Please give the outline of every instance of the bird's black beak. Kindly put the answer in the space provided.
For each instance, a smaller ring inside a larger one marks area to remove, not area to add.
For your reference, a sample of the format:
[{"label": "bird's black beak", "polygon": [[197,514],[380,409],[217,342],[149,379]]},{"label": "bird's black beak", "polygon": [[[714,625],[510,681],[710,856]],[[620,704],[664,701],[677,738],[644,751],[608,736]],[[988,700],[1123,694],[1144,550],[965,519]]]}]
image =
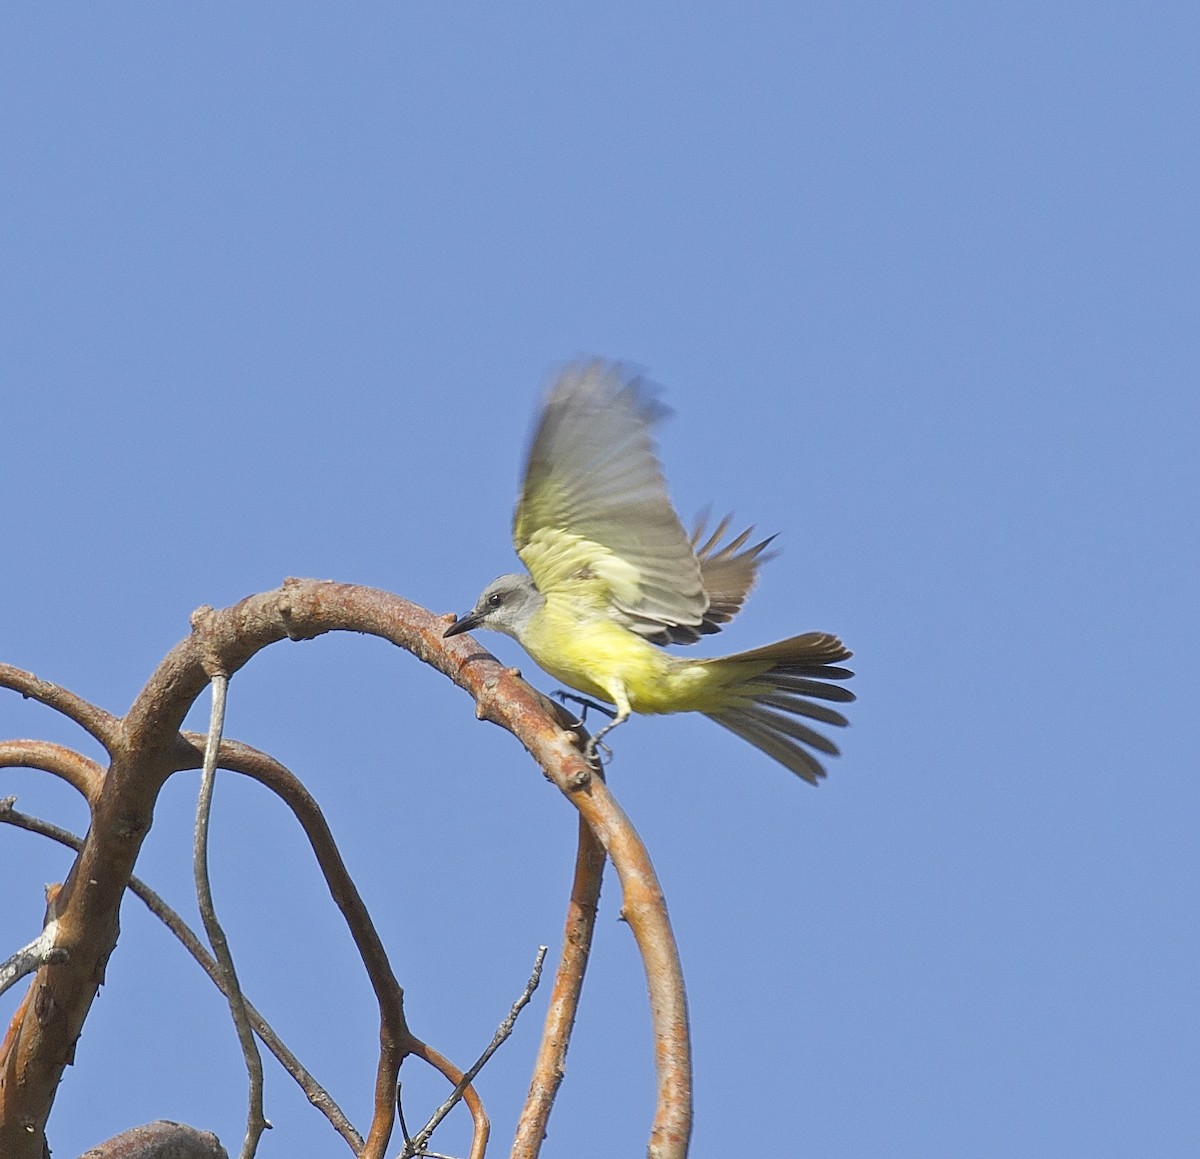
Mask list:
[{"label": "bird's black beak", "polygon": [[478,625],[481,618],[475,611],[471,612],[459,617],[443,632],[443,638],[450,637],[471,629]]}]

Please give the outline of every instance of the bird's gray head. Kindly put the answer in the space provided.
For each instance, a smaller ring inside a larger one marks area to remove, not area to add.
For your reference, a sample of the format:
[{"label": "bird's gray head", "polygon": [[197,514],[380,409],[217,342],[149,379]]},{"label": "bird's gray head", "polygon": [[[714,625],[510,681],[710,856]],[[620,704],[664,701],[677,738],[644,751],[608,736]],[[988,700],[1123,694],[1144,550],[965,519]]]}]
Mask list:
[{"label": "bird's gray head", "polygon": [[471,612],[458,618],[444,633],[444,638],[478,627],[499,631],[520,640],[522,631],[529,620],[543,605],[544,599],[527,574],[509,574],[498,577],[486,587]]}]

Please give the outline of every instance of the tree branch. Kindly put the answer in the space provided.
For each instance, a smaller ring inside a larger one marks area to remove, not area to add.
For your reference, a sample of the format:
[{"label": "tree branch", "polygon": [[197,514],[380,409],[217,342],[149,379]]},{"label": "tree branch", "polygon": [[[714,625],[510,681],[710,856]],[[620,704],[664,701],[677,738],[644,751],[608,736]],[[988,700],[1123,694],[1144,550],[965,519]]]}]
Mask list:
[{"label": "tree branch", "polygon": [[[278,761],[246,745],[226,740],[221,743],[217,764],[222,768],[251,777],[280,798],[289,807],[305,832],[334,902],[341,911],[371,981],[380,1012],[380,1055],[377,1070],[374,1117],[363,1152],[365,1159],[383,1155],[394,1121],[395,1093],[400,1064],[407,1053],[415,1053],[416,1040],[408,1029],[403,1008],[403,994],[369,913],[348,872],[319,806],[298,779]],[[188,733],[179,737],[174,759],[180,769],[200,767],[204,736]]]},{"label": "tree branch", "polygon": [[226,936],[215,911],[208,869],[208,835],[217,760],[224,724],[228,677],[221,672],[214,672],[211,680],[212,696],[210,723],[202,766],[202,777],[198,801],[193,845],[194,877],[199,909],[221,978],[221,990],[226,996],[247,1070],[249,1083],[247,1119],[240,1159],[253,1159],[262,1133],[271,1126],[263,1111],[263,1067],[248,1017],[247,1005],[238,980],[235,965]]},{"label": "tree branch", "polygon": [[104,770],[98,763],[67,747],[47,741],[17,739],[0,742],[0,767],[20,767],[42,770],[60,778],[78,791],[90,805],[95,801],[103,781]]},{"label": "tree branch", "polygon": [[594,931],[606,854],[582,815],[579,820],[576,865],[561,953],[528,1095],[518,1122],[510,1159],[535,1159],[545,1138],[550,1114],[565,1072],[565,1062],[580,998]]},{"label": "tree branch", "polygon": [[[303,1091],[310,1102],[321,1112],[357,1156],[362,1149],[363,1140],[332,1097],[300,1062],[257,1009],[247,1001],[246,1009],[254,1031]],[[214,959],[179,914],[152,888],[136,876],[131,876],[129,888],[181,943],[219,989],[224,985]],[[82,848],[83,839],[45,820],[18,812],[10,806],[13,798],[0,799],[0,821],[46,837],[78,852]]]},{"label": "tree branch", "polygon": [[[483,1159],[490,1134],[490,1123],[480,1098],[474,1087],[468,1082],[461,1093],[473,1120],[473,1137],[468,1159]],[[434,1048],[419,1040],[415,1040],[411,1053],[439,1071],[457,1089],[466,1074]]]},{"label": "tree branch", "polygon": [[475,696],[477,716],[502,725],[517,734],[548,777],[577,808],[613,862],[623,889],[623,910],[642,956],[649,991],[657,1076],[657,1105],[648,1148],[649,1159],[682,1159],[686,1156],[692,1125],[691,1056],[686,1000],[681,966],[662,892],[643,842],[601,778],[596,776],[576,744],[578,737],[556,727],[547,714],[532,705],[530,696],[511,687],[517,676],[511,669],[497,676],[494,660],[465,634],[452,639],[463,643],[455,651],[461,656],[462,672],[454,677]]},{"label": "tree branch", "polygon": [[54,923],[50,922],[33,941],[12,955],[0,965],[0,994],[2,994],[19,980],[46,964],[64,961],[66,957],[66,951],[56,946],[54,940],[55,930]]},{"label": "tree branch", "polygon": [[547,947],[541,946],[538,952],[533,970],[524,990],[510,1009],[509,1013],[499,1026],[487,1048],[457,1083],[454,1089],[418,1134],[406,1142],[400,1158],[405,1159],[426,1154],[426,1146],[438,1126],[458,1102],[483,1067],[496,1051],[511,1034],[521,1010],[527,1005],[540,980]]},{"label": "tree branch", "polygon": [[0,686],[18,692],[25,698],[35,700],[53,709],[81,726],[111,753],[113,743],[119,732],[120,722],[118,718],[58,685],[40,679],[31,673],[6,664],[0,664]]}]

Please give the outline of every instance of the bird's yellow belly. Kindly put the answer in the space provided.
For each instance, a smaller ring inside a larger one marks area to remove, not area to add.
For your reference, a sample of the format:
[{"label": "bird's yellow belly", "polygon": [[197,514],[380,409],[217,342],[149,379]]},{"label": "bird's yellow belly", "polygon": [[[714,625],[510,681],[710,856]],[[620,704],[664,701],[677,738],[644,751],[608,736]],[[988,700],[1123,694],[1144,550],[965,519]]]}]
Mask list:
[{"label": "bird's yellow belly", "polygon": [[702,662],[682,663],[601,613],[581,615],[578,606],[559,607],[555,600],[548,600],[539,613],[532,618],[522,634],[521,643],[540,667],[557,679],[586,695],[622,706],[624,700],[635,713],[665,713],[708,708],[711,674]]}]

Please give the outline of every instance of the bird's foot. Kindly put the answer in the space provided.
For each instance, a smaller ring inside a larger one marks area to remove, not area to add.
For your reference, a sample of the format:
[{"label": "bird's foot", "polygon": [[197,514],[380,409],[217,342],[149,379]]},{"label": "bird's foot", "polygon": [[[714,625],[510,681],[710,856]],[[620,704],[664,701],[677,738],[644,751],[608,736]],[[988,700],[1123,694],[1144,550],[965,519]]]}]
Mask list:
[{"label": "bird's foot", "polygon": [[561,689],[557,689],[550,694],[553,698],[561,700],[564,704],[569,701],[579,704],[583,710],[579,720],[580,725],[586,722],[586,711],[590,708],[603,714],[611,719],[615,719],[617,713],[608,707],[580,695]]},{"label": "bird's foot", "polygon": [[599,735],[589,737],[586,743],[584,753],[589,763],[594,764],[601,768],[612,759],[613,751],[610,746],[599,739]]}]

